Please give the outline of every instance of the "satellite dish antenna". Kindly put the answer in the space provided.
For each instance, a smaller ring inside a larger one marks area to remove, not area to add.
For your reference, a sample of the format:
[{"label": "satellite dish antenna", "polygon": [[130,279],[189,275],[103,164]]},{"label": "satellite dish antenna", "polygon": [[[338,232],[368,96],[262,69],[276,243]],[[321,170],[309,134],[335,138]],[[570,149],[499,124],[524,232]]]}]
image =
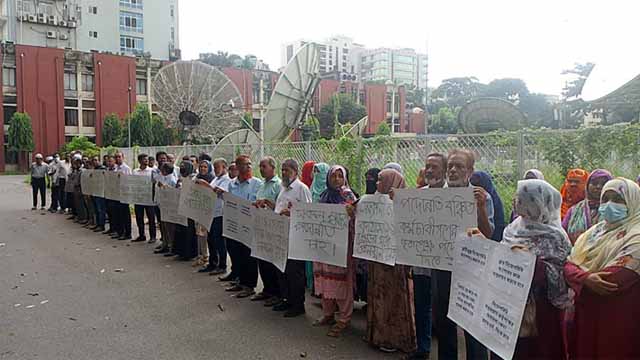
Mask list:
[{"label": "satellite dish antenna", "polygon": [[197,129],[201,135],[216,138],[221,138],[240,127],[243,101],[237,88],[229,78],[216,68],[198,61],[178,61],[161,68],[152,83],[152,94],[154,101],[159,106],[159,112],[169,127],[185,130],[188,134]]},{"label": "satellite dish antenna", "polygon": [[265,114],[264,128],[262,130],[262,138],[264,142],[282,141],[288,138],[292,131],[300,127],[304,119],[315,90],[320,80],[319,59],[319,46],[314,43],[308,43],[297,52],[287,65],[276,84]]},{"label": "satellite dish antenna", "polygon": [[[236,155],[236,147],[239,145],[246,145],[251,150],[252,150],[260,144],[260,137],[253,129],[240,129],[230,133],[219,141],[211,154],[215,158],[221,157],[227,159],[233,159]],[[240,151],[243,153],[250,153],[251,151]]]},{"label": "satellite dish antenna", "polygon": [[518,130],[523,126],[526,120],[526,116],[513,104],[506,100],[498,98],[490,98],[480,98],[471,101],[464,105],[460,111],[458,116],[458,120],[465,133],[484,133],[502,129],[509,130]]},{"label": "satellite dish antenna", "polygon": [[365,116],[355,124],[348,130],[344,134],[350,136],[354,137],[361,136],[364,132],[368,123],[368,116]]},{"label": "satellite dish antenna", "polygon": [[615,59],[615,61],[606,63],[599,63],[595,65],[584,85],[582,92],[582,99],[587,102],[597,102],[606,98],[612,98],[609,100],[623,100],[614,98],[632,96],[624,100],[637,103],[640,99],[640,66],[636,58],[623,56]]}]

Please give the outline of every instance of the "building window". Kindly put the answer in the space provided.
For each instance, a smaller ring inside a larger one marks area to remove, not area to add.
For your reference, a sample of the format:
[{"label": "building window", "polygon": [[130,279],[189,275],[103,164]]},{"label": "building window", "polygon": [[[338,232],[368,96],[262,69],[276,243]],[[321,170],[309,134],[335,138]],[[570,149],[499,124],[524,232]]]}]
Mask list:
[{"label": "building window", "polygon": [[137,9],[142,9],[143,7],[143,0],[120,0],[120,5],[125,7]]},{"label": "building window", "polygon": [[16,69],[14,68],[8,68],[4,67],[2,75],[3,79],[3,86],[7,86],[14,87],[16,86]]},{"label": "building window", "polygon": [[89,31],[89,37],[94,38],[98,38],[98,32],[96,31]]},{"label": "building window", "polygon": [[175,28],[172,26],[170,30],[171,34],[171,40],[174,44],[175,42]]},{"label": "building window", "polygon": [[14,95],[10,95],[6,94],[8,95],[4,95],[3,100],[4,124],[7,125],[9,124],[13,115],[17,110],[17,97]]},{"label": "building window", "polygon": [[143,33],[143,18],[142,14],[135,13],[122,11],[120,13],[120,30],[123,31]]},{"label": "building window", "polygon": [[88,9],[90,14],[98,14],[98,10],[97,6],[89,6]]},{"label": "building window", "polygon": [[42,13],[48,16],[50,15],[54,15],[53,6],[53,4],[49,3],[40,2],[38,5],[38,13]]},{"label": "building window", "polygon": [[126,36],[120,36],[120,50],[124,52],[142,52],[144,49],[143,39],[134,37]]},{"label": "building window", "polygon": [[77,91],[76,73],[66,72],[64,74],[64,89],[67,90]]},{"label": "building window", "polygon": [[33,1],[29,0],[21,0],[17,2],[17,9],[18,13],[35,13]]},{"label": "building window", "polygon": [[88,74],[82,74],[82,90],[85,91],[90,92],[94,91],[94,75]]},{"label": "building window", "polygon": [[145,79],[136,79],[136,94],[139,95],[147,95],[147,80]]},{"label": "building window", "polygon": [[95,109],[93,110],[87,110],[83,109],[82,114],[82,123],[83,127],[95,127],[95,122],[96,114]]},{"label": "building window", "polygon": [[173,19],[175,15],[174,12],[175,14],[175,9],[174,5],[171,5],[170,8],[170,15]]},{"label": "building window", "polygon": [[65,126],[78,126],[78,110],[76,109],[69,109],[65,108]]}]

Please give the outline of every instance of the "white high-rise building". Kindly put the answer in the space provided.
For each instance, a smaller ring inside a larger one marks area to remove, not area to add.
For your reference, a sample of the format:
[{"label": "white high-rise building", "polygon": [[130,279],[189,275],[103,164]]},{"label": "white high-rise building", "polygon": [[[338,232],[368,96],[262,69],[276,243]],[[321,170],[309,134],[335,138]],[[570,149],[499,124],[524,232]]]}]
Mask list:
[{"label": "white high-rise building", "polygon": [[111,52],[115,54],[136,55],[148,54],[154,59],[167,60],[175,60],[180,58],[178,0],[0,0],[0,31],[3,40],[19,44],[48,47],[67,48],[83,51]]},{"label": "white high-rise building", "polygon": [[378,48],[376,49],[369,49],[362,53],[360,59],[360,78],[364,81],[384,81],[391,80],[397,85],[413,85],[425,90],[427,86],[428,64],[428,58],[426,54],[419,54],[413,49],[404,48],[402,49]]},{"label": "white high-rise building", "polygon": [[[335,73],[350,76],[350,80],[355,80],[359,72],[359,55],[364,49],[363,45],[355,43],[349,37],[337,35],[321,41],[312,41],[319,44],[320,50],[320,69],[321,73]],[[286,65],[297,52],[301,48],[312,40],[297,40],[292,42],[282,45],[281,60],[282,65]]]}]

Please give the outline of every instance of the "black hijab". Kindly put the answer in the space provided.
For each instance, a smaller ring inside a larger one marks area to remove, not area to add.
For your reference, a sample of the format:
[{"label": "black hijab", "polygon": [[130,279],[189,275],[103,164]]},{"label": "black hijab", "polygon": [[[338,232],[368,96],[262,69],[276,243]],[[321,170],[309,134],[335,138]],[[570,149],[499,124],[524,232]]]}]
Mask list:
[{"label": "black hijab", "polygon": [[[380,171],[380,169],[376,168],[372,168],[367,171],[365,175],[366,187],[366,194],[373,194],[375,193],[377,189],[378,175]],[[369,177],[373,178],[370,181]]]}]

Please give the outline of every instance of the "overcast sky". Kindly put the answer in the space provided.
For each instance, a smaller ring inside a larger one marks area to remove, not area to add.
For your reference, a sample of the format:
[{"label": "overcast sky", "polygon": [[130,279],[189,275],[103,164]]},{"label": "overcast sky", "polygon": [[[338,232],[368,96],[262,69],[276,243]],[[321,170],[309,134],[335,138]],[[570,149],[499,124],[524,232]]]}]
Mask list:
[{"label": "overcast sky", "polygon": [[303,38],[320,40],[335,34],[347,35],[368,47],[411,47],[420,52],[428,51],[430,61],[429,86],[436,86],[445,78],[461,76],[475,76],[484,82],[503,77],[517,77],[525,80],[531,91],[559,95],[564,81],[559,72],[577,62],[592,61],[611,72],[611,78],[628,80],[638,74],[630,69],[640,62],[640,0],[581,1],[567,0],[466,0],[374,0],[323,0],[317,1],[295,0],[180,0],[180,44],[184,59],[194,59],[202,52],[226,51],[242,55],[253,54],[268,63],[273,71],[282,66],[280,58],[281,44],[287,41]]}]

